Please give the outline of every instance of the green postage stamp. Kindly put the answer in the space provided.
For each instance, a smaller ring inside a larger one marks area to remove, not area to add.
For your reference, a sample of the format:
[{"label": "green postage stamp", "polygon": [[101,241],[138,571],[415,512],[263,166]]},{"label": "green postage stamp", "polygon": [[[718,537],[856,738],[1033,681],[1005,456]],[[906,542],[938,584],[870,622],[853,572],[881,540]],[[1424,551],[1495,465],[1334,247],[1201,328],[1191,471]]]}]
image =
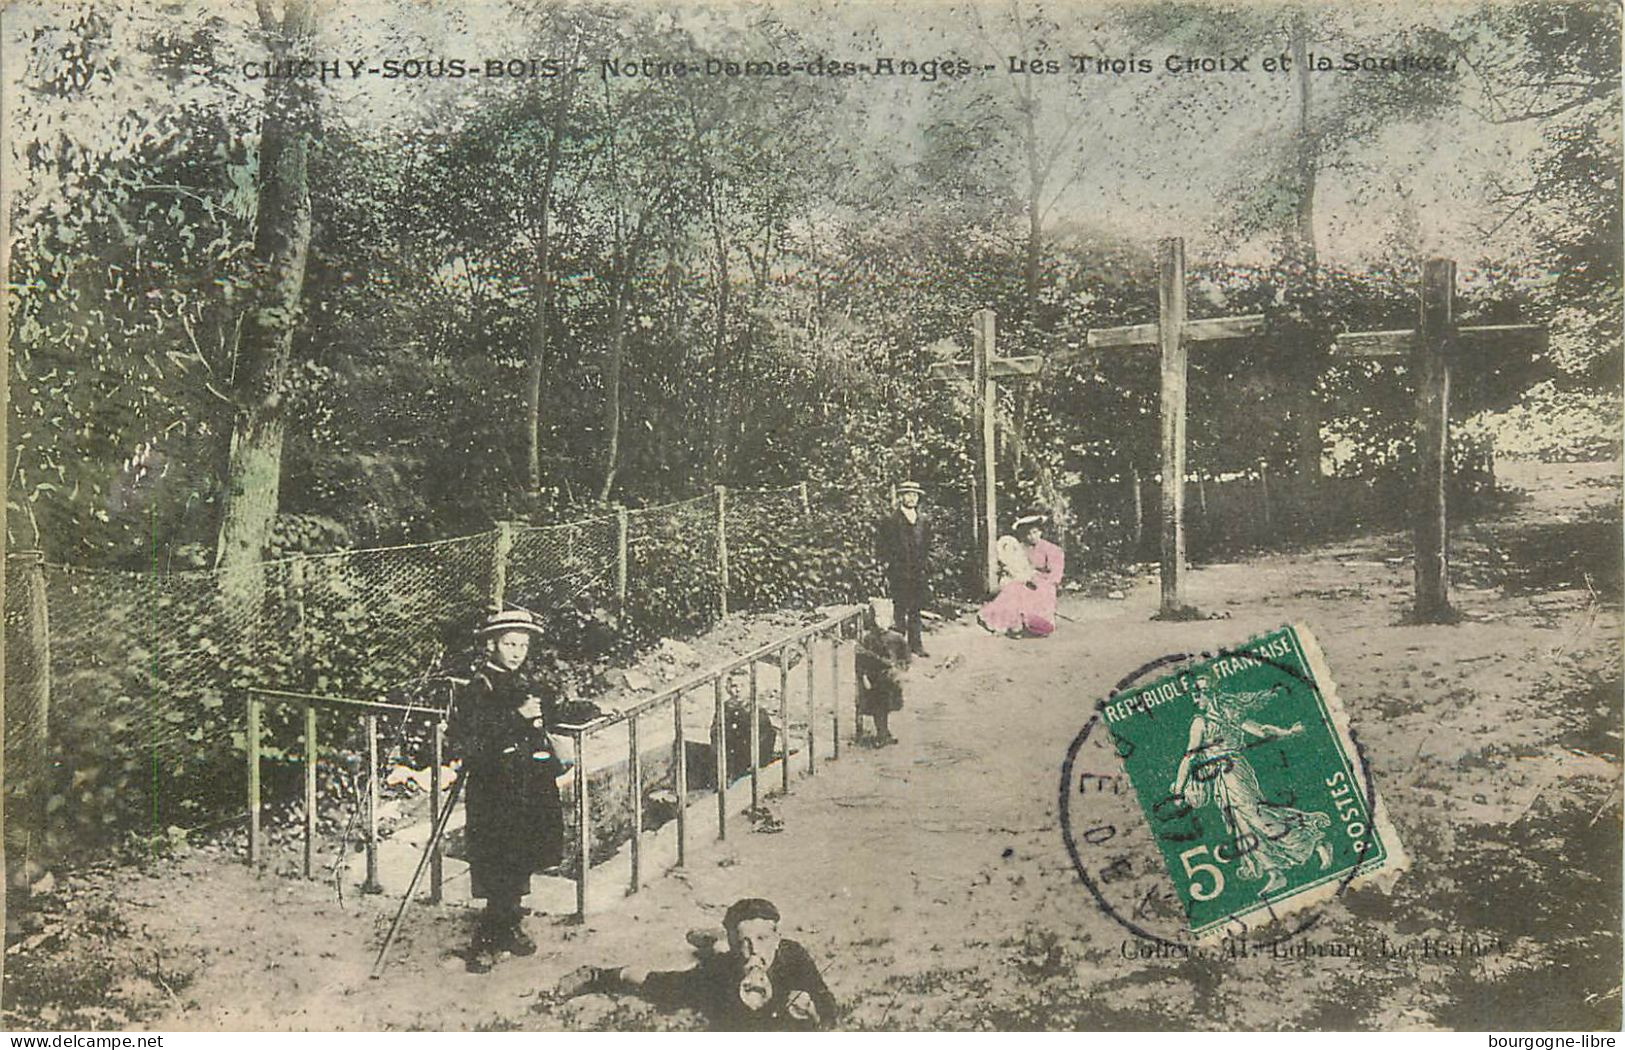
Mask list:
[{"label": "green postage stamp", "polygon": [[1232,650],[1181,665],[1167,675],[1112,695],[1103,706],[1104,720],[1169,871],[1191,930],[1200,940],[1254,926],[1332,896],[1358,880],[1380,873],[1390,878],[1407,865],[1403,849],[1355,749],[1321,650],[1307,628],[1292,624]]}]

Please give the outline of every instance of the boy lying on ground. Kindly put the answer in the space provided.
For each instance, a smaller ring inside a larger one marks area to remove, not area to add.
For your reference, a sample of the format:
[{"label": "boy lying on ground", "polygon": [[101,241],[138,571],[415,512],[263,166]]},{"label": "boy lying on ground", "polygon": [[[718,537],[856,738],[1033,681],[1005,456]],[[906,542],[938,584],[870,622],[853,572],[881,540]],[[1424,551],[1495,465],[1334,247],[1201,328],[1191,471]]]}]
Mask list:
[{"label": "boy lying on ground", "polygon": [[730,906],[723,920],[729,949],[726,953],[707,952],[696,967],[681,971],[650,971],[634,967],[608,968],[584,966],[563,977],[556,991],[562,999],[591,992],[630,992],[667,1008],[694,1008],[702,1013],[715,1031],[814,1030],[828,1027],[834,1019],[837,1005],[810,956],[799,943],[779,936],[780,913],[770,901],[747,897]]}]

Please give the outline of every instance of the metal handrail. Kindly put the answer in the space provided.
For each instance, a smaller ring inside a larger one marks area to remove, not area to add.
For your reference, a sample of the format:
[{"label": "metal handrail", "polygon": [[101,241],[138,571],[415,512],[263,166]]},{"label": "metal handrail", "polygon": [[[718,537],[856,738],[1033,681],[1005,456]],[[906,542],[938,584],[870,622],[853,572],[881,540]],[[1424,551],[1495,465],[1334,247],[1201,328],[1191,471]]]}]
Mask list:
[{"label": "metal handrail", "polygon": [[[838,643],[850,626],[864,624],[871,614],[866,606],[854,605],[667,687],[632,706],[580,724],[560,723],[549,728],[571,737],[574,747],[577,870],[575,874],[577,916],[585,916],[591,864],[590,780],[585,755],[587,741],[613,726],[627,723],[629,783],[632,818],[629,894],[638,892],[642,879],[641,851],[643,762],[638,743],[640,719],[668,705],[672,711],[674,772],[677,791],[677,866],[687,862],[687,768],[680,702],[690,693],[711,684],[717,733],[715,748],[718,839],[726,839],[728,780],[724,680],[742,667],[749,667],[751,809],[759,807],[761,755],[757,666],[763,658],[777,654],[780,674],[780,721],[783,744],[781,792],[788,793],[791,785],[788,690],[791,651],[799,647],[806,651],[808,720],[806,742],[808,775],[816,775],[818,722],[812,644],[828,634]],[[317,738],[315,712],[321,706],[359,712],[366,728],[370,769],[366,837],[367,892],[380,892],[377,877],[378,746],[377,721],[381,715],[439,716],[432,724],[431,823],[438,823],[443,799],[444,722],[451,705],[406,704],[276,689],[252,688],[246,691],[250,821],[249,864],[258,864],[261,856],[259,767],[262,711],[266,704],[295,705],[304,712],[304,874],[309,879],[314,869]],[[839,644],[831,648],[832,736],[834,757],[841,755]],[[442,900],[442,856],[438,842],[431,856],[430,895],[433,902]],[[435,678],[434,684],[450,687],[455,679]]]},{"label": "metal handrail", "polygon": [[[686,695],[710,683],[713,688],[718,839],[726,839],[728,778],[724,680],[741,667],[749,667],[749,725],[751,756],[751,810],[760,804],[760,737],[757,665],[763,656],[779,655],[780,687],[780,722],[783,744],[781,791],[787,795],[791,784],[789,725],[789,652],[798,645],[805,649],[808,691],[807,774],[816,775],[817,712],[812,644],[815,639],[830,633],[838,642],[849,624],[862,624],[871,616],[867,606],[851,606],[811,625],[670,686],[631,707],[579,725],[561,724],[553,727],[573,738],[576,778],[575,802],[577,861],[575,876],[577,918],[586,916],[591,864],[591,831],[590,782],[585,754],[587,741],[612,726],[627,723],[629,804],[632,815],[632,836],[628,839],[629,895],[639,891],[642,871],[642,756],[638,746],[640,718],[668,704],[673,718],[673,757],[676,794],[676,866],[685,865],[687,850],[687,770],[681,704]],[[839,645],[831,646],[832,722],[833,757],[840,755],[840,702]]]}]

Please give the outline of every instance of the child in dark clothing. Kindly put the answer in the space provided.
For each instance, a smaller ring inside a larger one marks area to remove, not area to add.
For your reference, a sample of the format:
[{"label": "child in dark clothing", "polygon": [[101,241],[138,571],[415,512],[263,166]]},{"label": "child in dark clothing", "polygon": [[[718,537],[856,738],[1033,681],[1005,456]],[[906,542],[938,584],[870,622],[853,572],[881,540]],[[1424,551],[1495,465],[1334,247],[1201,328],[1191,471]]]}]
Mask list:
[{"label": "child in dark clothing", "polygon": [[889,715],[903,706],[902,673],[909,665],[910,655],[907,639],[899,631],[882,627],[877,619],[868,625],[859,639],[856,651],[856,666],[858,681],[857,711],[860,717],[857,729],[862,736],[861,716],[867,716],[873,720],[875,731],[874,746],[886,746],[897,742],[889,730]]},{"label": "child in dark clothing", "polygon": [[476,634],[486,646],[486,661],[458,696],[450,724],[449,741],[453,754],[463,759],[467,844],[473,895],[487,901],[467,962],[470,972],[487,972],[503,951],[520,956],[533,954],[537,947],[521,930],[521,900],[530,890],[530,875],[561,863],[564,825],[557,780],[562,768],[546,729],[555,709],[552,695],[520,672],[541,625],[524,609],[493,613]]}]

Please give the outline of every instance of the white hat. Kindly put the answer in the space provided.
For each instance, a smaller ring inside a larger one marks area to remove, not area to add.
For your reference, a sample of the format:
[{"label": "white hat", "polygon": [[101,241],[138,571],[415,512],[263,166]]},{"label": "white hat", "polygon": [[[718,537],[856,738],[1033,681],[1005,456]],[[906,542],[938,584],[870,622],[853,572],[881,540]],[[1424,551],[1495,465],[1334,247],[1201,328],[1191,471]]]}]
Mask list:
[{"label": "white hat", "polygon": [[519,631],[539,635],[543,633],[543,627],[532,613],[522,608],[513,608],[492,613],[475,632],[476,637],[482,638],[514,631]]}]

